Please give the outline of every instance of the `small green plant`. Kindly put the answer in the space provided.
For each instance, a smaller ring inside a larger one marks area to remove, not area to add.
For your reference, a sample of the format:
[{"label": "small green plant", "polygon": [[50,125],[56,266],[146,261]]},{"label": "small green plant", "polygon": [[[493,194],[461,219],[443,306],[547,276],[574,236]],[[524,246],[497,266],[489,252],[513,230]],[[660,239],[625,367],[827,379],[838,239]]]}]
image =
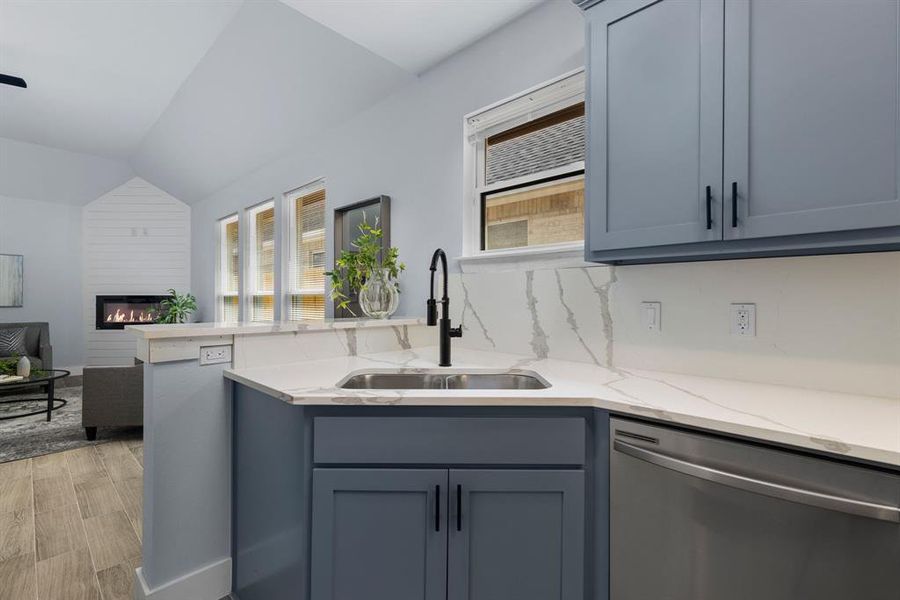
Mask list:
[{"label": "small green plant", "polygon": [[161,313],[158,323],[170,324],[183,323],[197,308],[197,302],[195,296],[189,293],[181,294],[177,293],[175,289],[169,289],[170,297],[164,300],[160,303]]},{"label": "small green plant", "polygon": [[335,261],[334,269],[325,273],[331,280],[331,299],[338,303],[337,308],[346,308],[352,315],[357,316],[349,306],[351,299],[348,294],[357,294],[373,271],[380,268],[385,269],[389,278],[400,293],[398,278],[400,274],[406,267],[404,263],[398,261],[399,251],[396,247],[391,247],[382,252],[383,229],[379,227],[377,219],[374,226],[370,225],[364,220],[359,226],[360,235],[351,244],[355,250],[344,250]]},{"label": "small green plant", "polygon": [[[18,362],[20,357],[16,356],[11,356],[13,357],[0,358],[0,375],[16,375]],[[46,374],[46,371],[41,369],[32,368],[30,374],[31,377],[40,377]]]}]

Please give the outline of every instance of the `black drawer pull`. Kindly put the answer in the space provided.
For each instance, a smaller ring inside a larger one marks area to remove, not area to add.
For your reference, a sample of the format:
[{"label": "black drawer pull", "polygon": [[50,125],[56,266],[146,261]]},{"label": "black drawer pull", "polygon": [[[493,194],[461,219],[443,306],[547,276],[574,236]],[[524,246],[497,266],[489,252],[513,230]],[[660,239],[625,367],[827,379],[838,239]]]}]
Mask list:
[{"label": "black drawer pull", "polygon": [[435,531],[440,533],[440,485],[435,485]]},{"label": "black drawer pull", "polygon": [[712,199],[711,186],[706,186],[706,229],[711,231],[712,225],[712,212],[711,214],[712,206]]},{"label": "black drawer pull", "polygon": [[735,180],[732,184],[732,214],[731,225],[734,229],[738,226],[737,205],[738,200],[737,189],[738,184]]},{"label": "black drawer pull", "polygon": [[456,494],[457,511],[456,518],[456,531],[462,531],[462,488],[460,484],[457,485]]}]

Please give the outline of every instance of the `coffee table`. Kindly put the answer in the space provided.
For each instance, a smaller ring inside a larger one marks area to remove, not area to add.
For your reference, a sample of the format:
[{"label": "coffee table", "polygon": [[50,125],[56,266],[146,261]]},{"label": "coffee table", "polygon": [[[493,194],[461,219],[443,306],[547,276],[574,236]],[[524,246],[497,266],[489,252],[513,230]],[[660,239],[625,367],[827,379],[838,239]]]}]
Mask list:
[{"label": "coffee table", "polygon": [[[47,385],[47,393],[46,397],[47,409],[13,415],[0,418],[0,420],[8,420],[46,413],[46,421],[51,421],[52,411],[57,410],[67,404],[67,400],[54,397],[56,380],[70,375],[70,371],[59,369],[51,369],[47,370],[36,370],[28,378],[8,383],[0,383],[0,390],[5,391],[11,389],[25,389]],[[25,402],[32,402],[41,398],[16,398],[18,399],[0,401],[0,404],[7,404]]]}]

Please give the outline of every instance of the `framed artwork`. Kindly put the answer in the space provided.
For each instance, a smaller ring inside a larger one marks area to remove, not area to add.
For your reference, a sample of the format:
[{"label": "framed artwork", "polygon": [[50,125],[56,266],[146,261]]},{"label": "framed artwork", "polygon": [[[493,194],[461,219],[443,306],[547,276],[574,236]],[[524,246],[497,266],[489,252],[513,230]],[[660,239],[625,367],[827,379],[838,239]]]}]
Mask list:
[{"label": "framed artwork", "polygon": [[21,255],[14,255],[0,254],[0,307],[23,307],[24,285],[24,257]]},{"label": "framed artwork", "polygon": [[[390,196],[382,195],[334,209],[334,258],[338,258],[343,250],[352,250],[352,243],[359,234],[359,225],[365,221],[373,226],[377,220],[383,232],[382,249],[390,248]],[[358,316],[363,316],[355,297],[349,304],[352,311],[334,306],[334,318],[354,318],[353,312]]]}]

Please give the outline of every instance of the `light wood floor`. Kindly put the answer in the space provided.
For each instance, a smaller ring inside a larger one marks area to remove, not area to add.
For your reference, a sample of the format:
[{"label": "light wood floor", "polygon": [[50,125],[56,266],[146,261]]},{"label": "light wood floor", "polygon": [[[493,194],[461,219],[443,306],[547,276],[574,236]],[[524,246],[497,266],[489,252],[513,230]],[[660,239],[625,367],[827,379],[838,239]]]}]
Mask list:
[{"label": "light wood floor", "polygon": [[143,449],[141,441],[131,442],[112,442],[24,460],[0,464],[0,600],[132,600],[133,571],[141,562]]}]

